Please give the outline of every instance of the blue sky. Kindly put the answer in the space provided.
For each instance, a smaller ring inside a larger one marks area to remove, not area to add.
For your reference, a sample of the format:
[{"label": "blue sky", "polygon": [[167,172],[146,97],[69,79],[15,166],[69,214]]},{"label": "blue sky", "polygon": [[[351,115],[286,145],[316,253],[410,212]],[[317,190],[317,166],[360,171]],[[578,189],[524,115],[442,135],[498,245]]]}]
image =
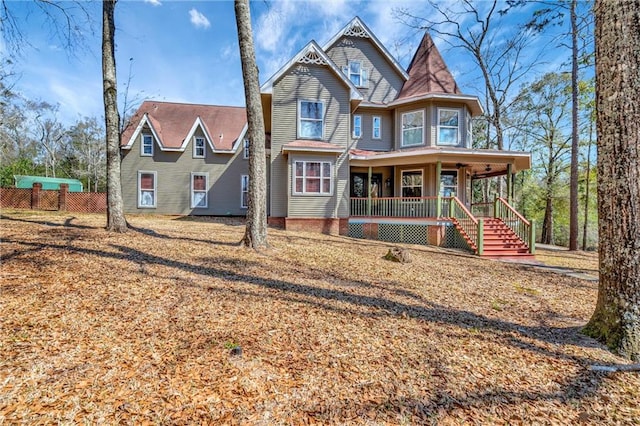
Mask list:
[{"label": "blue sky", "polygon": [[[233,5],[232,1],[209,1],[119,0],[116,9],[116,53],[120,98],[130,75],[129,98],[138,103],[145,99],[225,105],[244,105],[244,98]],[[424,2],[412,1],[298,0],[252,1],[251,9],[261,83],[265,81],[310,40],[314,39],[322,45],[355,15],[359,15],[394,56],[406,67],[423,33],[401,24],[394,18],[393,9],[404,7],[417,13],[426,10]],[[67,124],[83,116],[103,116],[100,39],[101,23],[101,2],[83,2],[93,21],[83,29],[86,44],[71,55],[61,48],[59,41],[46,25],[40,13],[26,2],[10,1],[31,46],[24,47],[15,67],[18,77],[13,88],[29,99],[37,99],[60,104],[59,118]],[[480,95],[482,89],[469,59],[461,52],[448,49],[441,41],[436,40],[449,67],[466,93]],[[547,68],[557,68],[559,58],[551,56]],[[536,50],[550,41],[545,38],[537,43]]]}]

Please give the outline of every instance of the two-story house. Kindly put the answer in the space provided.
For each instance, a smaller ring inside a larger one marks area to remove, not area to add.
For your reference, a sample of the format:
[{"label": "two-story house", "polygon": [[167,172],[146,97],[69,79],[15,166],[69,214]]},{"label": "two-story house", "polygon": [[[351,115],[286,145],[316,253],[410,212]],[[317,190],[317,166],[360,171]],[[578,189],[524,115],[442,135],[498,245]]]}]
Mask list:
[{"label": "two-story house", "polygon": [[[403,69],[360,18],[355,17],[323,46],[312,40],[261,86],[266,131],[270,136],[269,165],[269,224],[287,229],[297,229],[397,241],[470,246],[478,253],[493,254],[493,244],[514,254],[532,251],[530,224],[501,199],[482,209],[483,219],[472,215],[471,181],[505,174],[510,186],[513,174],[530,167],[530,153],[472,148],[472,118],[483,113],[479,98],[462,93],[429,35],[425,34],[407,70]],[[194,106],[145,102],[133,121],[137,128],[124,135],[123,175],[128,212],[154,209],[159,213],[184,214],[242,214],[240,201],[247,178],[243,152],[248,152],[244,138],[244,109],[234,110],[234,119],[224,123],[204,114],[207,107],[230,114],[226,107]],[[487,234],[504,227],[513,229],[506,241],[494,242]],[[153,174],[156,194],[151,208],[143,198]],[[201,207],[196,197],[206,197],[206,208]],[[158,155],[145,151],[151,143]],[[201,188],[207,195],[197,195],[195,188]],[[195,154],[202,146],[206,157]],[[224,144],[216,138],[224,133]],[[161,189],[164,178],[168,189]]]}]

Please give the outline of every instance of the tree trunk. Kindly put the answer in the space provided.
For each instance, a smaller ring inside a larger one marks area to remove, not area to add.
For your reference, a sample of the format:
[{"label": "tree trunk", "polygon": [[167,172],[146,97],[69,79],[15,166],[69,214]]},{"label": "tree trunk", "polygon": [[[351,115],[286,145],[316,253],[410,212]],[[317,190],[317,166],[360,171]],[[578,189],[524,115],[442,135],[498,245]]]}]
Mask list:
[{"label": "tree trunk", "polygon": [[543,220],[543,223],[541,239],[541,243],[546,244],[554,244],[553,227],[553,203],[552,192],[548,190],[546,199],[545,212]]},{"label": "tree trunk", "polygon": [[613,350],[625,357],[640,362],[640,184],[640,93],[640,2],[625,0],[595,0],[596,91],[598,159],[597,163],[599,208],[599,267],[600,273],[598,299],[595,311],[585,330],[587,334],[604,342]]},{"label": "tree trunk", "polygon": [[578,38],[577,15],[576,11],[577,5],[577,0],[572,0],[570,8],[572,39],[572,72],[571,79],[572,101],[572,136],[571,155],[570,178],[570,196],[569,239],[569,250],[574,251],[578,249],[578,157],[579,145],[578,122]]},{"label": "tree trunk", "polygon": [[249,152],[249,180],[248,203],[245,234],[242,240],[244,246],[259,250],[267,247],[267,219],[265,130],[259,84],[258,69],[256,64],[249,6],[248,0],[235,0],[235,12],[244,84],[248,126]]},{"label": "tree trunk", "polygon": [[592,133],[593,125],[594,124],[590,123],[589,128],[589,137],[587,151],[586,175],[585,182],[585,194],[584,213],[583,236],[582,246],[582,250],[586,251],[588,246],[587,237],[588,233],[589,213],[590,189],[590,182],[591,164],[590,160],[592,140]]},{"label": "tree trunk", "polygon": [[123,211],[123,204],[121,188],[120,163],[120,148],[119,115],[117,105],[117,92],[114,35],[115,30],[114,15],[116,0],[103,0],[102,59],[103,85],[103,94],[105,113],[107,156],[107,223],[106,230],[114,232],[127,232],[127,223]]}]

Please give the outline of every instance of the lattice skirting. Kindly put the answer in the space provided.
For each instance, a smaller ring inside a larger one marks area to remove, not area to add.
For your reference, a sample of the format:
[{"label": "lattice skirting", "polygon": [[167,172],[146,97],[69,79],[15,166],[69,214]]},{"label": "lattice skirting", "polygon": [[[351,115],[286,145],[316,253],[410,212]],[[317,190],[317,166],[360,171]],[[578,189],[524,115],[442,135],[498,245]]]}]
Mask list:
[{"label": "lattice skirting", "polygon": [[381,224],[349,223],[349,237],[362,239],[366,238],[390,242],[429,245],[429,237],[430,228],[437,228],[430,231],[438,232],[438,228],[445,228],[439,246],[449,248],[455,248],[471,250],[467,243],[454,226],[450,224],[444,225],[401,224]]}]

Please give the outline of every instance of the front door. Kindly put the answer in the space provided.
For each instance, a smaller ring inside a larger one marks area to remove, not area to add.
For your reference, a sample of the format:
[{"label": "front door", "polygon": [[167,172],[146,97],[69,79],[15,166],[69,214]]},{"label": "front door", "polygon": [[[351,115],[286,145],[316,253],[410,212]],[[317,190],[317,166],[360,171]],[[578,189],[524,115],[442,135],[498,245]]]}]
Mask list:
[{"label": "front door", "polygon": [[368,173],[351,173],[351,188],[350,190],[352,198],[368,198],[369,194],[367,191],[370,191],[372,198],[377,198],[382,196],[382,174],[372,174],[371,183],[368,182]]}]

